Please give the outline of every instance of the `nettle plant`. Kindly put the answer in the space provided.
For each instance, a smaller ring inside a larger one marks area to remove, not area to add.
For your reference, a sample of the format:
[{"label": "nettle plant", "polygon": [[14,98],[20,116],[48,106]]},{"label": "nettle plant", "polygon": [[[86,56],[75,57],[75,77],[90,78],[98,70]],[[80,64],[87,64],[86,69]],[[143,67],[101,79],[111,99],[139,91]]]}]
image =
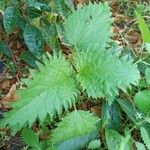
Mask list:
[{"label": "nettle plant", "polygon": [[[72,9],[64,22],[64,33],[72,53],[66,58],[62,52],[50,54],[48,53],[43,55],[43,63],[37,63],[38,67],[37,71],[31,69],[31,78],[22,80],[26,84],[26,88],[17,90],[18,100],[12,103],[12,110],[5,113],[5,118],[0,122],[3,127],[11,128],[13,134],[23,129],[22,134],[25,143],[32,147],[34,149],[48,149],[69,150],[80,149],[87,146],[89,143],[89,149],[100,148],[100,141],[97,140],[99,131],[105,129],[106,142],[109,149],[114,150],[132,149],[132,147],[134,141],[137,147],[144,145],[131,139],[131,130],[125,129],[125,137],[122,136],[116,131],[119,127],[109,126],[111,121],[113,126],[113,118],[110,114],[112,110],[118,118],[120,112],[117,106],[119,103],[125,113],[127,113],[131,120],[135,123],[135,127],[141,124],[141,134],[149,149],[149,137],[148,132],[145,127],[148,125],[144,121],[140,124],[139,117],[136,115],[138,111],[126,100],[116,100],[119,95],[120,91],[125,92],[125,93],[130,90],[132,85],[137,85],[140,78],[140,74],[133,59],[127,55],[124,55],[113,48],[111,48],[111,24],[112,22],[110,9],[107,3],[93,3],[95,4],[90,3],[87,5],[79,5],[77,10]],[[101,118],[86,110],[78,110],[75,105],[82,102],[81,95],[94,102],[103,101],[104,104]],[[56,128],[50,131],[50,137],[47,143],[41,142],[38,136],[31,128],[35,122],[38,121],[42,129],[45,129],[46,125],[50,125],[56,123]],[[59,122],[58,118],[61,119]]]}]

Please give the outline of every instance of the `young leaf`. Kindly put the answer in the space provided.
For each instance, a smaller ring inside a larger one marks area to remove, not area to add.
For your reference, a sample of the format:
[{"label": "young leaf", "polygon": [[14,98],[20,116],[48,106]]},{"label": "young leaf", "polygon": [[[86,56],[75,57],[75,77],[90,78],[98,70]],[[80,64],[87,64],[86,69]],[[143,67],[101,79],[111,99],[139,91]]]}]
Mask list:
[{"label": "young leaf", "polygon": [[150,32],[147,25],[144,20],[140,14],[136,9],[135,12],[135,13],[137,17],[140,31],[141,31],[142,37],[144,43],[150,43]]},{"label": "young leaf", "polygon": [[34,147],[38,147],[39,143],[39,139],[37,134],[31,129],[24,128],[22,132],[22,138],[24,143],[30,146]]},{"label": "young leaf", "polygon": [[3,20],[3,24],[6,31],[7,32],[9,33],[13,31],[13,30],[16,26],[19,14],[19,11],[17,7],[10,6],[9,8],[8,6],[5,10]]},{"label": "young leaf", "polygon": [[97,98],[102,97],[113,97],[118,93],[118,89],[122,89],[124,92],[130,84],[137,84],[139,77],[140,77],[139,72],[136,65],[134,64],[133,64],[132,60],[127,60],[126,56],[121,58],[113,54],[109,51],[95,51],[90,49],[85,52],[86,51],[78,51],[75,56],[75,65],[78,75],[77,73],[77,78],[81,85],[84,91],[85,90],[86,90],[89,97]]},{"label": "young leaf", "polygon": [[134,98],[134,102],[137,107],[145,113],[148,113],[150,110],[150,91],[148,90],[142,90],[144,91],[140,91],[137,93],[136,94]]},{"label": "young leaf", "polygon": [[100,140],[96,140],[98,139],[91,141],[88,146],[88,149],[93,149],[91,150],[98,149],[99,149],[101,145],[101,144]]},{"label": "young leaf", "polygon": [[62,113],[63,109],[68,110],[68,108],[72,107],[72,104],[75,103],[77,94],[76,84],[74,76],[73,70],[69,65],[62,54],[59,54],[59,56],[55,56],[57,55],[52,56],[48,55],[49,59],[46,57],[44,57],[44,65],[42,64],[38,64],[39,70],[38,72],[33,72],[32,70],[32,80],[30,79],[26,79],[27,88],[23,90],[18,90],[18,96],[20,97],[18,101],[14,102],[12,110],[6,113],[5,118],[0,125],[4,126],[9,125],[14,131],[14,132],[19,130],[28,123],[30,128],[34,122],[35,122],[37,118],[42,122],[44,121],[47,115],[48,114],[51,120],[58,114],[60,115]]},{"label": "young leaf", "polygon": [[109,38],[110,34],[109,30],[110,28],[111,20],[110,18],[111,14],[109,9],[110,9],[107,3],[102,4],[102,3],[97,4],[96,2],[95,4],[89,3],[89,5],[83,6],[79,5],[76,12],[76,10],[72,10],[72,12],[69,16],[65,21],[65,29],[67,38],[69,43],[74,46],[80,49],[81,50],[85,50],[90,47],[100,48],[104,48]]},{"label": "young leaf", "polygon": [[43,53],[44,41],[41,33],[38,28],[35,27],[31,25],[27,25],[24,30],[23,34],[25,42],[25,43],[30,51],[34,54],[41,55]]},{"label": "young leaf", "polygon": [[149,150],[150,150],[150,138],[149,134],[145,128],[143,127],[140,128],[141,134],[141,138],[142,136],[143,141],[146,145]]},{"label": "young leaf", "polygon": [[64,142],[70,139],[80,137],[88,134],[96,130],[97,130],[97,123],[99,119],[92,114],[88,112],[79,110],[80,111],[76,111],[76,110],[70,113],[65,117],[64,117],[60,123],[58,123],[58,127],[55,129],[54,130],[52,136],[52,143],[53,143],[57,146],[59,146],[59,143]]}]

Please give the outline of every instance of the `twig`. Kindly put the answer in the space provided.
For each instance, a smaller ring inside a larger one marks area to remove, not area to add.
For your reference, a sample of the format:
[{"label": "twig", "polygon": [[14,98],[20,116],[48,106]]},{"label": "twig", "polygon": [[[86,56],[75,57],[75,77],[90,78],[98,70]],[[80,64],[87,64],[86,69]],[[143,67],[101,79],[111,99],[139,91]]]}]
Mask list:
[{"label": "twig", "polygon": [[11,57],[16,69],[16,74],[17,72],[20,76],[20,71],[17,64],[15,57],[11,49],[8,41],[9,37],[9,34],[8,34],[4,37],[5,39],[5,41],[8,49],[10,53]]}]

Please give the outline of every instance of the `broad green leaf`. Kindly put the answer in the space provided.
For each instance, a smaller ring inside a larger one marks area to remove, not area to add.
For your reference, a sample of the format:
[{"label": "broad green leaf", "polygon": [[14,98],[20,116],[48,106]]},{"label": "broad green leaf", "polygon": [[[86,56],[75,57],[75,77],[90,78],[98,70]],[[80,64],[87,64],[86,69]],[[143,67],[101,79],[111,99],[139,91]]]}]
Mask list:
[{"label": "broad green leaf", "polygon": [[77,101],[76,97],[78,92],[74,73],[72,68],[66,60],[62,54],[50,56],[52,55],[49,54],[45,56],[43,56],[43,64],[38,63],[39,70],[35,71],[31,70],[31,75],[32,79],[27,79],[23,80],[24,82],[27,86],[27,88],[22,90],[21,89],[17,91],[18,99],[20,100],[15,101],[12,105],[13,109],[5,114],[5,118],[1,120],[0,125],[4,127],[6,126],[11,128],[14,132],[15,133],[23,127],[27,125],[29,125],[30,128],[37,118],[40,122],[42,124],[48,115],[49,121],[51,121],[57,116],[62,114],[63,110],[67,111]]},{"label": "broad green leaf", "polygon": [[150,91],[148,90],[142,90],[144,91],[140,91],[135,95],[134,100],[135,105],[142,111],[145,113],[148,113],[150,110]]},{"label": "broad green leaf", "polygon": [[3,20],[4,27],[7,33],[8,32],[9,33],[13,31],[13,30],[16,26],[19,14],[19,11],[17,7],[9,6],[11,7],[7,7],[5,10]]},{"label": "broad green leaf", "polygon": [[133,106],[129,101],[121,99],[117,99],[117,101],[121,107],[122,109],[133,122],[137,122],[136,115],[137,112]]},{"label": "broad green leaf", "polygon": [[41,33],[39,29],[34,26],[30,25],[29,26],[28,24],[24,30],[23,35],[24,37],[25,43],[30,51],[34,54],[41,55],[43,52],[44,45],[44,41]]},{"label": "broad green leaf", "polygon": [[[103,50],[99,51],[93,49],[89,49],[85,51],[78,51],[74,54],[75,58],[75,67],[77,71],[77,79],[80,84],[82,88],[82,90],[86,90],[87,93],[89,97],[98,98],[100,97],[111,98],[113,99],[118,93],[118,89],[120,89],[126,92],[127,87],[130,87],[131,83],[137,85],[140,75],[138,70],[136,64],[134,64],[132,59],[128,61],[128,57],[124,56],[125,57],[120,57],[116,54],[112,54],[111,51],[107,51]],[[109,103],[113,102],[108,100]]]},{"label": "broad green leaf", "polygon": [[120,110],[120,108],[119,108],[117,103],[113,102],[115,103],[112,103],[110,106],[108,103],[104,103],[102,107],[102,121],[105,127],[105,123],[109,128],[111,128],[115,130],[116,130],[120,127],[121,123]]},{"label": "broad green leaf", "polygon": [[6,0],[0,0],[0,11],[3,15],[4,13]]},{"label": "broad green leaf", "polygon": [[122,137],[119,133],[115,131],[110,129],[106,129],[105,132],[105,136],[107,145],[109,150],[119,150],[120,145],[122,138]]},{"label": "broad green leaf", "polygon": [[10,52],[8,48],[5,43],[0,41],[0,52],[10,58],[11,56]]},{"label": "broad green leaf", "polygon": [[97,124],[99,120],[99,119],[92,114],[88,112],[79,110],[76,110],[70,113],[62,119],[63,120],[59,123],[58,124],[57,128],[53,130],[52,139],[52,143],[53,143],[57,146],[59,146],[59,144],[66,141],[70,139],[77,138],[83,136],[84,136],[96,130],[97,130]]},{"label": "broad green leaf", "polygon": [[135,10],[135,14],[136,14],[138,20],[139,28],[141,32],[144,44],[145,43],[150,43],[150,32],[147,25],[144,20],[143,18],[137,10]]},{"label": "broad green leaf", "polygon": [[74,47],[76,47],[81,50],[85,50],[90,47],[94,47],[100,49],[104,48],[109,39],[110,33],[109,29],[110,31],[111,17],[110,19],[111,14],[110,9],[107,3],[102,4],[102,3],[97,4],[97,3],[91,4],[93,3],[89,3],[89,5],[85,5],[83,6],[79,5],[77,9],[78,10],[72,10],[71,15],[70,13],[68,17],[65,21],[65,26],[64,24],[67,39],[70,44]]},{"label": "broad green leaf", "polygon": [[137,150],[146,150],[145,146],[143,146],[145,145],[139,142],[135,142],[135,143]]},{"label": "broad green leaf", "polygon": [[30,146],[34,147],[38,147],[39,143],[39,139],[37,133],[36,133],[31,129],[24,128],[22,132],[22,138],[24,143]]},{"label": "broad green leaf", "polygon": [[145,73],[145,75],[147,83],[148,84],[150,85],[150,68],[146,68]]},{"label": "broad green leaf", "polygon": [[92,149],[92,150],[96,149],[100,149],[101,144],[100,140],[96,140],[98,139],[91,141],[88,146],[88,149]]},{"label": "broad green leaf", "polygon": [[150,150],[150,138],[149,134],[145,128],[143,127],[140,128],[141,134],[141,138],[142,136],[143,141],[149,150]]}]

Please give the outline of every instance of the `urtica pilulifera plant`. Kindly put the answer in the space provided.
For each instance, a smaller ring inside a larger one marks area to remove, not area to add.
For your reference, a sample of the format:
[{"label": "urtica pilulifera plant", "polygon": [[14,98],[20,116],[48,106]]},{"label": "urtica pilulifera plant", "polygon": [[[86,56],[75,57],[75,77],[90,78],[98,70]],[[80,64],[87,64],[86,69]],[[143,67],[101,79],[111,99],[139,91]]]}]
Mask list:
[{"label": "urtica pilulifera plant", "polygon": [[[125,92],[138,84],[140,78],[140,74],[137,68],[137,64],[134,63],[134,59],[110,49],[111,45],[111,24],[112,22],[110,9],[107,3],[90,3],[87,5],[79,5],[76,10],[71,7],[70,11],[64,21],[64,36],[66,39],[71,50],[71,54],[67,59],[63,53],[55,51],[52,56],[50,53],[43,54],[42,60],[43,63],[37,63],[38,69],[30,71],[31,75],[31,79],[25,79],[22,81],[26,84],[26,88],[17,91],[18,98],[12,105],[12,110],[6,112],[4,118],[1,122],[1,126],[4,127],[10,128],[14,134],[23,129],[22,133],[22,137],[25,143],[32,147],[33,149],[62,150],[73,150],[80,149],[87,146],[93,140],[95,141],[88,146],[91,147],[101,146],[97,139],[101,125],[106,127],[104,122],[102,123],[100,118],[89,111],[79,110],[76,108],[76,104],[81,102],[80,96],[83,95],[88,99],[95,101],[102,101],[111,105],[117,102],[115,100],[121,92]],[[108,128],[108,125],[105,133],[107,145],[109,149],[118,149],[122,150],[126,148],[130,149],[130,134],[126,134],[123,138],[118,132]],[[43,129],[47,124],[50,125],[57,121],[56,127],[50,133],[50,137],[47,143],[43,143],[39,140],[38,135],[31,130],[32,125],[38,121]],[[142,134],[148,148],[149,148],[148,135]],[[141,128],[141,133],[146,133],[146,128]],[[117,144],[112,145],[115,139]],[[27,139],[31,137],[31,142]],[[122,101],[119,102],[124,105]],[[139,143],[135,142],[137,146]]]}]

